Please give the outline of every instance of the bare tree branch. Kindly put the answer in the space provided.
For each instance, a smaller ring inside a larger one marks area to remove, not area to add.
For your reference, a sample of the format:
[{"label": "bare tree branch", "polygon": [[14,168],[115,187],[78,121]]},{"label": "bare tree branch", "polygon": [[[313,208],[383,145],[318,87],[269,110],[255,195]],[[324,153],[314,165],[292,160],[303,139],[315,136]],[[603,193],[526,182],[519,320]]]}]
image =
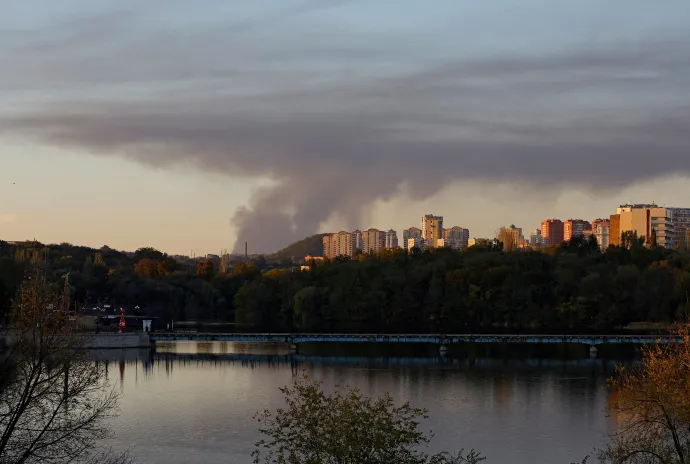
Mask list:
[{"label": "bare tree branch", "polygon": [[71,311],[68,287],[61,293],[52,289],[39,263],[33,264],[13,304],[10,319],[10,330],[13,341],[8,355],[0,362],[4,380],[0,385],[0,462],[25,463],[92,463],[121,464],[132,462],[128,453],[118,454],[102,446],[102,440],[112,436],[108,421],[117,414],[119,394],[106,380],[103,367],[89,359],[84,348],[84,336],[77,331],[74,315]]}]

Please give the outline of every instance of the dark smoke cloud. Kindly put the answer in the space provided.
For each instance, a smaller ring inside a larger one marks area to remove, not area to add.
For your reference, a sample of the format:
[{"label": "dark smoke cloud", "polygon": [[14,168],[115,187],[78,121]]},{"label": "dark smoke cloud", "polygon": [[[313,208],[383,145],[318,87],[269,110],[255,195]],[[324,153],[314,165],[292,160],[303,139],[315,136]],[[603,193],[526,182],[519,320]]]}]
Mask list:
[{"label": "dark smoke cloud", "polygon": [[[433,195],[450,182],[477,180],[586,187],[595,184],[613,189],[655,177],[690,172],[690,35],[631,43],[599,44],[536,56],[504,55],[481,59],[448,60],[380,75],[374,72],[382,62],[396,62],[406,57],[394,34],[378,41],[336,28],[312,24],[310,39],[300,33],[302,24],[281,24],[281,18],[301,16],[324,2],[309,2],[246,21],[199,29],[151,31],[139,16],[127,12],[100,18],[100,42],[93,43],[93,19],[74,23],[55,47],[56,31],[19,31],[0,38],[12,45],[0,49],[0,61],[12,57],[12,69],[0,77],[0,86],[19,96],[0,116],[0,135],[21,137],[98,154],[124,157],[157,167],[180,165],[235,175],[273,178],[276,184],[259,191],[249,207],[238,210],[232,220],[238,228],[237,250],[248,239],[255,250],[270,251],[314,232],[334,212],[356,225],[364,207],[395,195],[403,184],[419,200]],[[34,104],[20,104],[23,96],[53,88],[53,94]]]}]

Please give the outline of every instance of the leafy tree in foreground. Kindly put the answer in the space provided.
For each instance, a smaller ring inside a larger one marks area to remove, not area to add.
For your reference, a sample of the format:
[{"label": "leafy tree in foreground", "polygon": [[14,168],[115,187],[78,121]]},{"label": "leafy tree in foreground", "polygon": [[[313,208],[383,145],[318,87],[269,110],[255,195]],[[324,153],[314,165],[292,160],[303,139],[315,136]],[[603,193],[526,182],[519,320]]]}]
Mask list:
[{"label": "leafy tree in foreground", "polygon": [[690,464],[690,325],[685,325],[675,331],[675,335],[680,338],[680,342],[666,344],[658,343],[643,347],[643,360],[637,367],[630,371],[620,368],[617,377],[610,382],[615,391],[610,407],[610,411],[617,416],[620,423],[620,430],[613,438],[613,442],[599,454],[602,462],[614,464]]},{"label": "leafy tree in foreground", "polygon": [[70,315],[70,301],[67,292],[54,291],[39,266],[34,264],[22,286],[11,310],[9,335],[14,339],[7,354],[0,361],[0,463],[123,463],[129,461],[127,455],[115,455],[100,446],[101,440],[111,436],[108,421],[116,412],[118,395],[104,379],[103,369],[90,360],[83,348],[83,340],[75,330]]},{"label": "leafy tree in foreground", "polygon": [[273,413],[267,410],[254,416],[260,424],[260,432],[265,438],[256,443],[256,448],[252,455],[255,463],[276,464],[475,464],[485,459],[473,450],[466,454],[462,450],[454,456],[443,452],[432,456],[420,450],[430,442],[430,436],[419,430],[419,420],[427,417],[426,410],[414,408],[407,402],[397,407],[389,393],[378,399],[372,399],[364,395],[357,389],[339,389],[332,395],[325,394],[321,387],[321,382],[309,380],[305,376],[292,387],[281,388],[287,405]]}]

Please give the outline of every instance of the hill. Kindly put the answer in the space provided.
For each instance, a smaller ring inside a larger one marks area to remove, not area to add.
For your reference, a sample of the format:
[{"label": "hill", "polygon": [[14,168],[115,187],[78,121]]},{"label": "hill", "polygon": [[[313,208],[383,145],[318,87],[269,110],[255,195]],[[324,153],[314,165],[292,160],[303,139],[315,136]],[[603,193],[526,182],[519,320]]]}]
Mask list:
[{"label": "hill", "polygon": [[316,234],[296,242],[278,251],[275,255],[280,258],[302,258],[307,255],[316,256],[322,256],[323,252],[323,238],[325,234]]}]

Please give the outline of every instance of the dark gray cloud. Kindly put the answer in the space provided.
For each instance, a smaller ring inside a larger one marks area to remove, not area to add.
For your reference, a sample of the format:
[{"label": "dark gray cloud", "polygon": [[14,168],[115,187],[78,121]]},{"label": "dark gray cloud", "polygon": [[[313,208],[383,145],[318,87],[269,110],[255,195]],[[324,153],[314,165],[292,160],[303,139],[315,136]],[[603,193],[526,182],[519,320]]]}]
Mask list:
[{"label": "dark gray cloud", "polygon": [[[645,41],[618,41],[529,54],[493,54],[487,57],[405,60],[425,48],[420,45],[402,46],[397,32],[362,34],[329,24],[311,23],[308,35],[299,20],[317,4],[306,2],[249,20],[182,30],[147,30],[137,14],[125,13],[74,23],[69,35],[48,29],[28,38],[19,32],[0,53],[0,66],[12,60],[12,71],[0,77],[0,86],[25,96],[42,89],[54,89],[54,93],[31,104],[14,103],[0,114],[0,133],[103,155],[120,156],[158,167],[178,165],[242,176],[271,177],[277,183],[258,192],[249,208],[239,210],[232,219],[239,230],[237,249],[248,239],[256,250],[270,251],[313,232],[335,211],[356,225],[363,209],[378,199],[391,198],[404,183],[419,200],[430,196],[452,181],[477,180],[614,189],[651,178],[690,171],[690,36],[655,37]],[[94,24],[100,24],[102,43],[89,42]]]}]

